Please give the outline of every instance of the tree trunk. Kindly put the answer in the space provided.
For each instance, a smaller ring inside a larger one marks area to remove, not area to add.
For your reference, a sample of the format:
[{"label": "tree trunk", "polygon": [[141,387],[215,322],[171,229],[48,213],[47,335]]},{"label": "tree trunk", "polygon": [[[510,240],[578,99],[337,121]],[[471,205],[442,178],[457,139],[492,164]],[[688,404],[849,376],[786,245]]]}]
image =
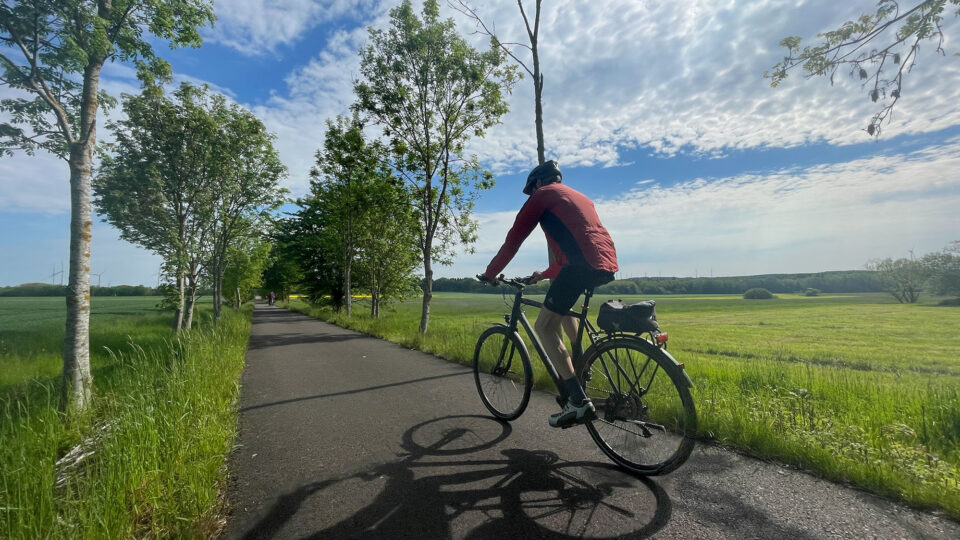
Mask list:
[{"label": "tree trunk", "polygon": [[541,99],[543,84],[543,77],[539,73],[539,63],[536,54],[536,50],[534,50],[535,80],[535,97],[535,118],[537,142],[538,163],[541,164],[545,163],[545,153],[543,127],[542,114],[542,103]]},{"label": "tree trunk", "polygon": [[352,307],[351,275],[352,266],[351,261],[352,257],[348,255],[345,261],[344,268],[344,272],[345,282],[344,286],[345,292],[345,304],[347,317],[351,317]]},{"label": "tree trunk", "polygon": [[214,273],[213,294],[213,310],[214,320],[219,320],[222,313],[223,296],[222,285],[222,272],[217,268]]},{"label": "tree trunk", "polygon": [[238,286],[236,289],[236,309],[238,309],[239,310],[242,306],[241,296],[240,289]]},{"label": "tree trunk", "polygon": [[[71,207],[69,276],[66,303],[67,311],[65,337],[63,351],[63,373],[60,406],[64,411],[81,411],[89,407],[92,391],[92,377],[90,369],[89,336],[90,314],[90,283],[89,278],[91,258],[90,248],[92,227],[90,194],[91,186],[92,155],[95,142],[95,132],[91,131],[85,142],[71,145],[70,159]],[[92,115],[97,110],[94,101]]]},{"label": "tree trunk", "polygon": [[178,271],[177,282],[178,300],[174,318],[173,329],[178,332],[183,328],[184,311],[185,301],[185,279],[181,271]]},{"label": "tree trunk", "polygon": [[545,153],[543,127],[542,112],[542,102],[543,76],[540,71],[540,65],[538,51],[538,43],[539,23],[541,4],[540,0],[537,0],[536,4],[535,25],[535,32],[530,36],[533,65],[533,79],[535,90],[535,121],[537,141],[538,163],[542,165],[545,161]]},{"label": "tree trunk", "polygon": [[420,325],[419,331],[421,335],[425,335],[427,331],[429,322],[430,305],[432,298],[432,274],[431,247],[428,243],[423,253],[424,271],[424,275],[422,307]]},{"label": "tree trunk", "polygon": [[199,271],[197,267],[196,263],[191,263],[186,278],[186,298],[185,302],[183,328],[188,330],[192,328],[193,315],[196,302],[199,285],[198,280],[198,275]]},{"label": "tree trunk", "polygon": [[183,328],[188,330],[192,328],[192,323],[197,291],[195,285],[191,285],[187,293],[185,309],[185,315],[183,324]]},{"label": "tree trunk", "polygon": [[70,170],[71,199],[70,252],[68,287],[66,302],[66,322],[63,352],[63,374],[61,386],[60,406],[63,411],[81,411],[89,408],[92,392],[92,376],[90,368],[89,339],[90,311],[90,276],[92,225],[91,212],[91,176],[93,165],[93,154],[96,144],[96,118],[98,107],[99,78],[103,59],[89,58],[89,62],[84,70],[79,127],[76,141],[70,144],[69,166]]}]

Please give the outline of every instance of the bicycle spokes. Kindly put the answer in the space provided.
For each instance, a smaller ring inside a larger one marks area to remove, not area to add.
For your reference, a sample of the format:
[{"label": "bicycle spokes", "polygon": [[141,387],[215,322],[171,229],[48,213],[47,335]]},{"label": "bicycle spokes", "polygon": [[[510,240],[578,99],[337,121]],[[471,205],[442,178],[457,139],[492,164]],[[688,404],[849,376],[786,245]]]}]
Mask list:
[{"label": "bicycle spokes", "polygon": [[667,358],[655,358],[658,354],[655,348],[634,342],[629,342],[619,346],[600,347],[588,364],[584,377],[587,381],[586,390],[594,402],[598,418],[590,425],[591,433],[605,452],[619,462],[638,471],[653,474],[669,467],[675,467],[688,455],[695,422],[692,406],[687,389],[678,387],[666,368]]},{"label": "bicycle spokes", "polygon": [[474,359],[475,378],[478,390],[485,405],[495,416],[505,419],[513,419],[521,414],[527,403],[532,385],[532,374],[529,364],[529,360],[525,360],[516,338],[508,329],[496,327],[484,333],[478,342]]}]

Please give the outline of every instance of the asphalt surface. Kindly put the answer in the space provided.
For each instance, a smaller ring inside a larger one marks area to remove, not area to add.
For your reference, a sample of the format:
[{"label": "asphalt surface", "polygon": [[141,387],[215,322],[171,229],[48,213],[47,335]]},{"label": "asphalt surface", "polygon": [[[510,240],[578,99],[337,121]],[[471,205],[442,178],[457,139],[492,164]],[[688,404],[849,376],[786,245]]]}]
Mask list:
[{"label": "asphalt surface", "polygon": [[231,510],[225,534],[226,538],[550,538],[579,537],[738,538],[960,538],[960,524],[935,515],[916,511],[860,491],[711,446],[699,445],[685,466],[664,477],[638,478],[615,468],[596,447],[583,427],[560,431],[549,427],[546,418],[558,409],[553,396],[535,391],[525,415],[509,424],[492,420],[478,397],[470,368],[275,307],[260,305],[255,312],[242,389],[239,440],[231,461],[228,501]]}]

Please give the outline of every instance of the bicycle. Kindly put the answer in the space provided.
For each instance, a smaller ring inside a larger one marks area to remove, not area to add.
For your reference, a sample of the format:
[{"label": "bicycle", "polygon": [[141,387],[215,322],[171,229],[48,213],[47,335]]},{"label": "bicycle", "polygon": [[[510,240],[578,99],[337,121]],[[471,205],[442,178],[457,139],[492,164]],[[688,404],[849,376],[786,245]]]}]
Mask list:
[{"label": "bicycle", "polygon": [[[569,311],[565,314],[579,319],[577,336],[571,356],[576,374],[595,407],[597,418],[584,424],[599,448],[617,465],[641,475],[656,475],[668,473],[683,464],[692,452],[696,427],[696,413],[690,390],[693,385],[683,366],[665,350],[668,335],[655,330],[642,334],[599,331],[587,318],[592,289],[586,289],[581,312]],[[533,369],[526,346],[518,331],[518,325],[524,328],[545,369],[559,392],[557,399],[562,408],[568,398],[557,372],[545,353],[539,337],[521,309],[524,305],[543,309],[543,303],[522,296],[530,278],[505,279],[502,274],[496,281],[516,288],[511,314],[504,315],[505,323],[496,323],[482,333],[478,340],[473,357],[474,378],[482,402],[495,417],[509,421],[518,418],[528,405],[533,383]],[[582,348],[584,334],[590,339],[588,349]]]}]

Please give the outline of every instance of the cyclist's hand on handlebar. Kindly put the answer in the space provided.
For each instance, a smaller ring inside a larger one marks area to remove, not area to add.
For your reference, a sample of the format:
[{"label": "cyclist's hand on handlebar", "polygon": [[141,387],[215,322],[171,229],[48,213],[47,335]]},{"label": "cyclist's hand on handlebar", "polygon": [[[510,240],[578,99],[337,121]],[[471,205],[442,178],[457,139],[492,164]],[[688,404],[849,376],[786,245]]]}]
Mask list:
[{"label": "cyclist's hand on handlebar", "polygon": [[487,277],[483,274],[478,274],[477,273],[476,278],[483,283],[488,285],[497,286],[499,282],[495,279],[491,279]]},{"label": "cyclist's hand on handlebar", "polygon": [[526,278],[526,279],[529,284],[533,284],[538,282],[545,278],[543,278],[543,273],[539,271],[534,271],[530,277]]}]

